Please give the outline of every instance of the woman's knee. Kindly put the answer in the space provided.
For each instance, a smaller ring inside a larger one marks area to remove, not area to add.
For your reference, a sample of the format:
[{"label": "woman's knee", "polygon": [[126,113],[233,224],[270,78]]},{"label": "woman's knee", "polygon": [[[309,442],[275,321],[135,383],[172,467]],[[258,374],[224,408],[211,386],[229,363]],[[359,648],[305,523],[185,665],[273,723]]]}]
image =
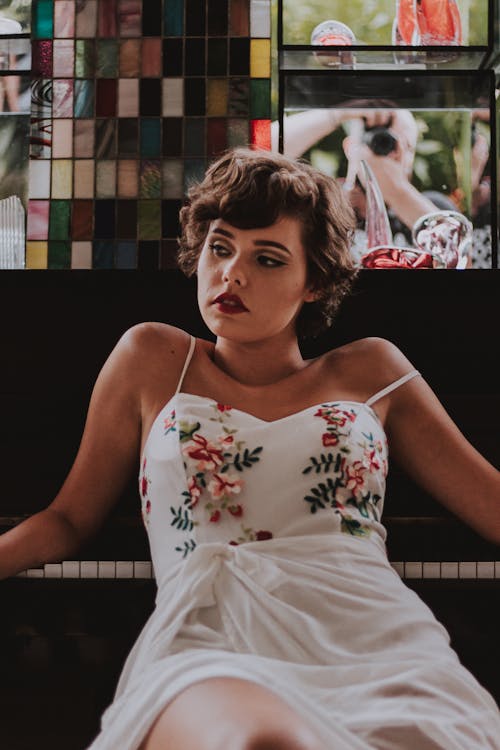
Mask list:
[{"label": "woman's knee", "polygon": [[244,750],[327,750],[319,745],[318,741],[309,729],[301,725],[291,728],[259,727],[249,733],[244,745]]},{"label": "woman's knee", "polygon": [[160,715],[140,750],[226,750],[323,750],[317,740],[314,732],[291,707],[274,693],[252,682],[235,678],[213,678],[193,685],[177,696]]}]

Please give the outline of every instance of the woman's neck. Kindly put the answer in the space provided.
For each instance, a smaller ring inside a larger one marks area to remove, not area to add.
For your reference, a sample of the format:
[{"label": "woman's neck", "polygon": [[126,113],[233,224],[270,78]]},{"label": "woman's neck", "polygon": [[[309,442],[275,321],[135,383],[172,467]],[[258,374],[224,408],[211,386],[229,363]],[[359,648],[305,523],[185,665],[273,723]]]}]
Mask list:
[{"label": "woman's neck", "polygon": [[273,384],[303,369],[308,363],[302,358],[296,337],[286,342],[273,339],[255,342],[239,342],[218,338],[211,354],[212,360],[222,371],[241,384],[250,388]]}]

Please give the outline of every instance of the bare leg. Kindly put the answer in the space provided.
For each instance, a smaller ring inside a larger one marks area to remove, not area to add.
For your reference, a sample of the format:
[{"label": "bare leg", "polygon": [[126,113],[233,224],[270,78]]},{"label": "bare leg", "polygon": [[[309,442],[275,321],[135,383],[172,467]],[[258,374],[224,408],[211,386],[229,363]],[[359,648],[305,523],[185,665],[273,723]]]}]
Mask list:
[{"label": "bare leg", "polygon": [[227,677],[208,679],[190,686],[176,697],[159,716],[139,750],[326,750],[315,735],[312,729],[288,705],[272,692],[250,681]]}]

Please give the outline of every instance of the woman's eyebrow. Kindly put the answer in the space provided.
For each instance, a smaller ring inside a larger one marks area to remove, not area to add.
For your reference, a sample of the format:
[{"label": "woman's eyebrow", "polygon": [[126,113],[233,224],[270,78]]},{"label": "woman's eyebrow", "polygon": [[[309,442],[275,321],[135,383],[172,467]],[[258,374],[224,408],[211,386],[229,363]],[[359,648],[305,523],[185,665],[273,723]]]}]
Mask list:
[{"label": "woman's eyebrow", "polygon": [[278,242],[270,240],[254,240],[254,244],[258,246],[275,247],[283,250],[289,254],[291,254],[289,249],[285,246]]},{"label": "woman's eyebrow", "polygon": [[228,237],[229,238],[234,239],[234,235],[230,232],[219,227],[216,227],[209,231],[211,231],[211,233],[218,233]]},{"label": "woman's eyebrow", "polygon": [[[283,250],[289,254],[291,254],[290,250],[285,246],[277,241],[261,239],[256,239],[258,240],[254,240],[254,244],[258,246],[273,247]],[[234,239],[234,235],[230,232],[220,227],[216,227],[211,230],[211,233],[218,233],[231,239]]]}]

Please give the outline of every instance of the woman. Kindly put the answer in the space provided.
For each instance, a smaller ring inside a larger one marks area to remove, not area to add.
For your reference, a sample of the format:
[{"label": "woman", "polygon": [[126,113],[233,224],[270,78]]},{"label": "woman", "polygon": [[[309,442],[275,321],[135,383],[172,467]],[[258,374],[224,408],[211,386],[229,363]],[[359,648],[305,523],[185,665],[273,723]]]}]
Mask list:
[{"label": "woman", "polygon": [[500,748],[500,717],[494,701],[459,663],[446,634],[426,606],[401,581],[387,561],[381,517],[387,460],[386,432],[393,454],[416,480],[481,533],[500,542],[499,494],[500,475],[461,435],[416,370],[396,347],[382,339],[357,340],[311,361],[302,360],[296,336],[315,333],[328,322],[355,275],[349,251],[354,216],[336,182],[310,167],[267,152],[235,149],[214,162],[182,211],[181,268],[198,276],[198,302],[205,321],[216,336],[216,344],[194,339],[171,325],[142,324],[127,332],[108,359],[95,385],[80,451],[64,486],[50,506],[0,539],[0,574],[4,576],[45,561],[67,558],[98,527],[118,496],[137,455],[141,451],[140,490],[158,588],[156,608],[130,654],[92,750],[222,749],[327,750]]}]

